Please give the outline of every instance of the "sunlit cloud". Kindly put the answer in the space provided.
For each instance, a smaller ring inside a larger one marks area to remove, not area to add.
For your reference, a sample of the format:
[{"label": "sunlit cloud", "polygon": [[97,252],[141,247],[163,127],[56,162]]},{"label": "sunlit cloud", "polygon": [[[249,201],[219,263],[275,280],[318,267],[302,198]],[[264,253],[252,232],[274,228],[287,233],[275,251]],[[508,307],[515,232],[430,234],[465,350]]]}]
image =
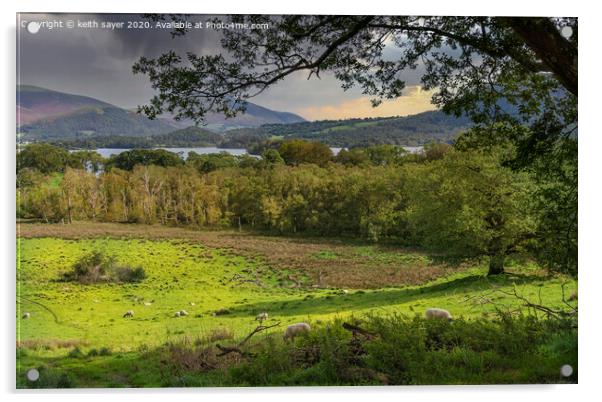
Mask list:
[{"label": "sunlit cloud", "polygon": [[430,102],[434,91],[430,90],[428,91],[419,86],[412,86],[405,89],[403,96],[393,100],[385,100],[377,107],[372,107],[369,96],[365,96],[349,100],[345,100],[336,104],[298,108],[294,112],[309,120],[322,120],[326,119],[331,120],[353,118],[405,116],[436,109],[437,108]]}]

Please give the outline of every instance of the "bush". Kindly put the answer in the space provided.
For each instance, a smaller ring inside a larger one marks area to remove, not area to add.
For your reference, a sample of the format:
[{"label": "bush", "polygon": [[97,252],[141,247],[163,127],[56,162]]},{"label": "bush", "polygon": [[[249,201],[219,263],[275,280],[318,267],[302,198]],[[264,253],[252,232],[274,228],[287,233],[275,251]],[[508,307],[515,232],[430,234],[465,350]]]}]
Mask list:
[{"label": "bush", "polygon": [[140,282],[146,278],[146,274],[143,268],[141,267],[132,268],[128,267],[116,267],[115,270],[116,277],[119,282]]},{"label": "bush", "polygon": [[[577,354],[577,333],[570,323],[554,319],[541,319],[526,315],[512,316],[501,313],[492,320],[481,319],[470,321],[459,319],[452,323],[400,315],[366,317],[359,325],[375,335],[371,340],[359,335],[355,337],[341,327],[342,322],[337,320],[324,327],[313,328],[310,333],[289,343],[282,342],[279,336],[272,335],[251,347],[256,356],[242,364],[229,369],[227,382],[232,385],[351,385],[384,384],[398,385],[411,384],[479,384],[576,382]],[[559,369],[564,364],[570,364],[576,372],[568,379],[559,379]]]},{"label": "bush", "polygon": [[102,282],[131,283],[139,282],[146,278],[146,273],[142,267],[131,268],[131,267],[117,265],[116,260],[114,256],[109,256],[97,251],[95,251],[80,258],[73,266],[71,271],[63,274],[62,279],[65,281],[72,281],[84,284],[90,284]]}]

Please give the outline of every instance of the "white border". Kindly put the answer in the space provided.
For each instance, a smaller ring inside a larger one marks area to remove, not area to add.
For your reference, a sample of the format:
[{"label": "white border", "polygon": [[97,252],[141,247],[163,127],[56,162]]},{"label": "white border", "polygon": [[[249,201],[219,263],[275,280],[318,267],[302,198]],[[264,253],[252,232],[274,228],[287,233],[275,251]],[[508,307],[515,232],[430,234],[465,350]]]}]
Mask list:
[{"label": "white border", "polygon": [[[2,238],[2,284],[3,328],[0,333],[4,350],[0,389],[9,400],[77,401],[85,397],[95,401],[144,399],[148,401],[161,401],[172,396],[182,400],[213,399],[255,401],[305,401],[317,398],[343,398],[347,401],[362,401],[371,397],[401,400],[442,401],[500,401],[532,399],[551,401],[584,400],[599,398],[597,386],[601,360],[600,346],[596,344],[600,331],[600,303],[597,290],[601,285],[600,231],[602,227],[600,216],[600,163],[602,148],[602,135],[599,98],[602,94],[600,86],[600,18],[593,5],[571,1],[545,1],[505,0],[501,2],[472,2],[468,0],[407,1],[356,2],[344,1],[304,0],[299,2],[231,0],[227,2],[196,2],[147,0],[138,2],[118,0],[105,0],[98,2],[74,2],[66,0],[29,0],[11,4],[4,1],[1,6],[2,29],[1,54],[2,82],[1,113],[4,132],[0,135],[2,155],[1,159],[2,219],[0,223]],[[15,333],[14,281],[15,277],[15,184],[14,180],[15,146],[15,20],[17,12],[113,12],[132,13],[147,12],[222,13],[355,14],[449,15],[533,15],[578,16],[580,28],[579,37],[581,87],[580,102],[580,201],[579,206],[580,280],[579,291],[581,311],[579,349],[579,385],[547,386],[477,386],[324,388],[186,389],[109,391],[105,390],[75,390],[38,393],[15,391]]]}]

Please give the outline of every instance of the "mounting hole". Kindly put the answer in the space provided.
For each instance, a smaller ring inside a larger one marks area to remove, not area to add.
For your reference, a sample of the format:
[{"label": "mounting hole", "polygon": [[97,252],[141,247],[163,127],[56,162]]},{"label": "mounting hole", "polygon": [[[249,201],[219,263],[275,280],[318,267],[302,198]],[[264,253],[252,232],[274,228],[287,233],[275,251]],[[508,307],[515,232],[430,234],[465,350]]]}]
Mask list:
[{"label": "mounting hole", "polygon": [[569,26],[565,26],[560,30],[561,35],[567,39],[569,39],[573,34],[573,29]]},{"label": "mounting hole", "polygon": [[34,22],[29,22],[27,25],[27,31],[32,34],[35,34],[40,30],[41,26],[39,22],[38,22],[32,21]]},{"label": "mounting hole", "polygon": [[573,369],[571,365],[567,364],[565,364],[560,368],[560,372],[563,377],[570,377],[573,373]]},{"label": "mounting hole", "polygon": [[33,382],[38,380],[40,375],[39,371],[35,368],[33,369],[28,370],[26,375],[28,380]]}]

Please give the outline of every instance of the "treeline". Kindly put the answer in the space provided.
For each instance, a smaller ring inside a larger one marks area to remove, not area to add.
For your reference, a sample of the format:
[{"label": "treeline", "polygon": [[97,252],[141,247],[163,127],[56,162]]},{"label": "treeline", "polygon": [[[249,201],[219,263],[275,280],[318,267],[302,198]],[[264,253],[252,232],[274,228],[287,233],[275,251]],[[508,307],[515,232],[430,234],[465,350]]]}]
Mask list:
[{"label": "treeline", "polygon": [[73,139],[64,139],[53,141],[53,145],[68,149],[89,149],[106,148],[127,149],[140,148],[138,149],[161,147],[173,148],[182,147],[201,147],[220,146],[224,141],[223,136],[197,127],[188,127],[188,128],[177,130],[168,134],[156,135],[145,137],[123,136],[114,135],[106,136],[97,136]]},{"label": "treeline", "polygon": [[[462,257],[489,256],[491,275],[503,272],[506,257],[514,253],[530,252],[534,256],[549,256],[563,251],[561,243],[551,241],[546,218],[556,206],[550,205],[545,209],[533,201],[538,195],[538,186],[529,173],[515,171],[501,164],[505,154],[512,150],[502,148],[488,151],[459,151],[446,144],[431,144],[422,154],[409,154],[399,147],[383,146],[345,151],[334,157],[323,144],[295,140],[283,144],[277,149],[265,149],[262,158],[221,154],[205,155],[191,154],[186,161],[175,154],[162,150],[132,150],[105,160],[101,170],[88,169],[90,161],[82,161],[80,166],[56,164],[54,176],[48,176],[49,166],[36,167],[30,146],[19,154],[19,216],[51,222],[82,220],[172,225],[178,226],[247,228],[282,233],[306,233],[316,235],[359,237],[373,241],[388,239],[404,244],[416,245]],[[576,273],[576,264],[545,264],[556,269]],[[48,163],[48,159],[40,155],[40,162]],[[565,259],[556,262],[573,261],[564,254]]]}]

